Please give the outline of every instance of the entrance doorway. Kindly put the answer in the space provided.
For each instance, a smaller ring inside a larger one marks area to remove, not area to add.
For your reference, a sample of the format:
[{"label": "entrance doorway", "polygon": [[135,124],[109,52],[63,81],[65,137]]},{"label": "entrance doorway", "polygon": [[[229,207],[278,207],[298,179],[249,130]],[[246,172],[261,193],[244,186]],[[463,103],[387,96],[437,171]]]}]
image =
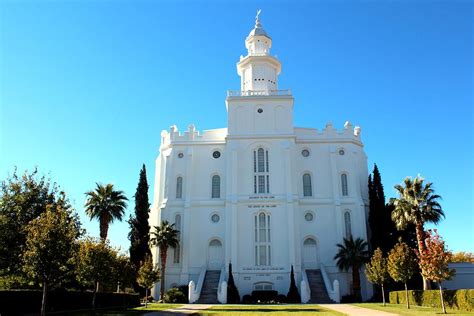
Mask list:
[{"label": "entrance doorway", "polygon": [[215,239],[214,239],[210,241],[208,249],[208,269],[211,270],[220,270],[224,262],[224,256],[222,244],[219,240]]},{"label": "entrance doorway", "polygon": [[303,259],[303,264],[306,269],[317,269],[319,268],[318,264],[317,245],[316,241],[313,237],[309,237],[304,240],[303,245],[303,253],[302,251]]}]

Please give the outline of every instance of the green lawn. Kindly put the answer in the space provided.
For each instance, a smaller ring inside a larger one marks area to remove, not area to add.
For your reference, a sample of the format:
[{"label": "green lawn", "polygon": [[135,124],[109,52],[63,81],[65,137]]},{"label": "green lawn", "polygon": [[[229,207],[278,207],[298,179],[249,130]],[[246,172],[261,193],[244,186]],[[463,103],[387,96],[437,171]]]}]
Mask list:
[{"label": "green lawn", "polygon": [[344,315],[337,312],[331,311],[316,305],[308,305],[303,305],[220,305],[214,306],[207,310],[199,311],[199,315],[224,315],[228,316],[239,315],[239,316],[248,314],[253,315],[265,315],[270,312],[273,315],[286,315],[296,313],[299,315],[315,315],[315,314],[323,316],[336,315]]},{"label": "green lawn", "polygon": [[[402,304],[388,304],[384,307],[381,303],[360,303],[358,304],[351,304],[353,305],[366,308],[378,310],[401,315],[405,315],[409,316],[414,315],[443,315],[441,308],[437,309],[429,307],[410,305],[410,309],[406,309],[406,305]],[[474,315],[474,312],[460,311],[459,310],[447,309],[447,314],[468,315]]]},{"label": "green lawn", "polygon": [[184,304],[174,304],[156,303],[150,303],[146,309],[145,306],[137,307],[129,309],[129,311],[145,311],[149,312],[156,311],[160,311],[162,310],[176,308],[181,306]]}]

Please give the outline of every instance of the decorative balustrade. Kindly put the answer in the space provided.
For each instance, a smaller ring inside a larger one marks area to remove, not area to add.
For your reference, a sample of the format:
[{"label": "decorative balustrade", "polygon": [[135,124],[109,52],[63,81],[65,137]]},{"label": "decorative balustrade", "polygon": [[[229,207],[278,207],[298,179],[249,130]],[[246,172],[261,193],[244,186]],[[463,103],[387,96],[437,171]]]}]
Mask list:
[{"label": "decorative balustrade", "polygon": [[225,266],[224,265],[221,269],[221,271],[218,286],[217,297],[218,301],[222,304],[226,304],[227,302],[227,281],[225,280],[226,278]]},{"label": "decorative balustrade", "polygon": [[323,279],[325,285],[329,296],[334,302],[339,303],[340,303],[340,297],[341,299],[340,293],[340,289],[339,282],[337,279],[331,284],[325,268],[324,264],[320,263],[320,269]]},{"label": "decorative balustrade", "polygon": [[189,303],[194,303],[199,299],[204,281],[206,273],[206,265],[202,266],[199,278],[197,283],[196,285],[192,279],[189,283],[188,295],[188,299]]},{"label": "decorative balustrade", "polygon": [[227,92],[227,96],[230,97],[241,97],[260,96],[291,96],[291,90],[249,90],[245,91],[237,90],[228,90]]},{"label": "decorative balustrade", "polygon": [[308,277],[307,279],[306,269],[302,268],[302,279],[300,285],[301,299],[301,303],[308,303],[311,298],[311,290],[309,284]]}]

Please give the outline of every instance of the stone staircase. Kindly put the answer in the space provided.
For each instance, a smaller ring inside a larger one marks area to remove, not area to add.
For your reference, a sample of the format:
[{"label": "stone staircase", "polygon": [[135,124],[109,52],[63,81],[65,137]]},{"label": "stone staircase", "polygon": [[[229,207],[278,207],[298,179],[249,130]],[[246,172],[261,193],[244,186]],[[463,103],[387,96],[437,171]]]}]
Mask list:
[{"label": "stone staircase", "polygon": [[309,286],[311,291],[311,298],[308,303],[323,304],[334,303],[334,301],[329,298],[322,276],[321,272],[318,268],[317,270],[306,270],[307,277],[309,282]]},{"label": "stone staircase", "polygon": [[220,275],[221,270],[207,270],[201,291],[199,299],[196,303],[201,304],[218,304],[217,296],[218,286]]}]

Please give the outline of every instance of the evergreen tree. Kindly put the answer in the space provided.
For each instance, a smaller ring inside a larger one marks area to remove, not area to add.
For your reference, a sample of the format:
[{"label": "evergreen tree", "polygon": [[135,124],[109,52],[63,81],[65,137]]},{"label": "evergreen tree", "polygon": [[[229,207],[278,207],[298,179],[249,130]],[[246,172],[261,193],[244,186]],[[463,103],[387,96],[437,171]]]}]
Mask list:
[{"label": "evergreen tree", "polygon": [[[149,187],[147,181],[145,164],[140,171],[139,181],[135,196],[135,215],[130,217],[129,221],[130,229],[128,236],[130,243],[130,260],[135,266],[137,270],[138,270],[147,257],[151,256],[149,245],[149,234],[150,228],[148,220],[149,218],[149,209],[150,205],[148,195],[148,189]],[[136,284],[136,288],[138,291],[138,284]]]},{"label": "evergreen tree", "polygon": [[388,253],[395,243],[394,234],[396,230],[393,222],[391,218],[391,209],[388,208],[385,203],[385,196],[380,174],[380,173],[376,164],[374,165],[373,176],[371,174],[368,179],[369,195],[369,224],[371,233],[370,244],[372,253],[375,249],[380,248],[384,253]]},{"label": "evergreen tree", "polygon": [[229,274],[227,288],[227,303],[232,304],[236,304],[240,303],[240,295],[236,286],[234,280],[232,272],[232,265],[233,264],[229,263]]},{"label": "evergreen tree", "polygon": [[291,266],[290,282],[290,286],[289,291],[287,294],[287,299],[288,303],[301,303],[301,298],[297,288],[296,285],[294,274],[293,266]]}]

